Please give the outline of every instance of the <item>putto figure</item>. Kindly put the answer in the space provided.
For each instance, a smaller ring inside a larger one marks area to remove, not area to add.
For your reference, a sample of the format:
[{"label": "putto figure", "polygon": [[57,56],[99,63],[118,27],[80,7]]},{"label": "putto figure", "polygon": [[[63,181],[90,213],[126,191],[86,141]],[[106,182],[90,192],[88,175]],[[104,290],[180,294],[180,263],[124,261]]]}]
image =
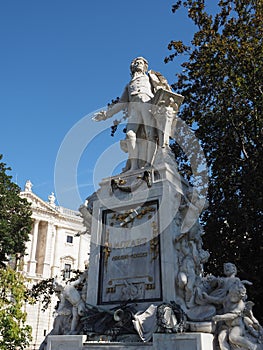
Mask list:
[{"label": "putto figure", "polygon": [[[128,117],[128,121],[126,129],[126,139],[121,144],[123,150],[129,153],[129,158],[124,171],[152,166],[158,143],[158,139],[160,139],[161,147],[163,147],[163,141],[159,131],[157,131],[156,110],[153,105],[158,105],[159,102],[162,106],[167,103],[169,114],[167,120],[171,125],[171,108],[175,109],[174,116],[175,116],[179,106],[183,99],[181,95],[172,93],[171,89],[167,81],[161,74],[148,69],[148,63],[146,59],[142,57],[137,57],[132,61],[130,66],[131,76],[131,81],[127,84],[121,97],[117,102],[110,105],[106,111],[101,111],[94,116],[93,120],[97,121],[106,120],[122,110],[127,111]],[[160,132],[167,134],[165,127]],[[163,93],[156,93],[161,89]]]}]

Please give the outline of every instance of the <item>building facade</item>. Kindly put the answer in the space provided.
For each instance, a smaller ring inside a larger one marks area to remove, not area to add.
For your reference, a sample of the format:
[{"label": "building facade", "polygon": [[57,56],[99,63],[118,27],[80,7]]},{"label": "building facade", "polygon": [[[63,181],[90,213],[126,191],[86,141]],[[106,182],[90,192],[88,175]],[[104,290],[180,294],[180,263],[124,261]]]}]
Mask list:
[{"label": "building facade", "polygon": [[[33,223],[33,226],[27,246],[26,254],[23,260],[23,272],[32,285],[46,279],[64,276],[67,280],[72,273],[72,270],[78,270],[83,271],[89,258],[90,240],[90,236],[86,234],[81,234],[85,229],[82,218],[79,212],[55,205],[55,197],[53,193],[48,197],[47,202],[38,197],[32,190],[32,183],[28,180],[23,191],[20,194],[22,198],[26,198],[31,203]],[[55,296],[47,310],[43,312],[41,302],[33,305],[28,304],[25,306],[27,314],[27,322],[32,328],[32,332],[33,340],[30,347],[30,350],[38,349],[45,337],[53,327],[54,315],[54,307],[57,301]]]}]

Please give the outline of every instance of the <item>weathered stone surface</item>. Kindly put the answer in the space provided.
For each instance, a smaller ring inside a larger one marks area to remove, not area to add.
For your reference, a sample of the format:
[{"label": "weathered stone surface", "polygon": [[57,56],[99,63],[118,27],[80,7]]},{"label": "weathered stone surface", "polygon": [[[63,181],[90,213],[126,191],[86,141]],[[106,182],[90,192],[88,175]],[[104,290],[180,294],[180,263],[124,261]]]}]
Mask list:
[{"label": "weathered stone surface", "polygon": [[146,343],[127,342],[123,343],[121,342],[108,342],[104,341],[92,342],[86,342],[84,336],[50,336],[48,342],[47,350],[104,350],[109,349],[124,350],[128,349],[133,350],[204,350],[213,350],[213,337],[211,334],[197,333],[169,334],[156,334],[153,335],[153,341]]},{"label": "weathered stone surface", "polygon": [[213,350],[213,334],[197,333],[185,333],[183,334],[154,334],[153,341],[153,350],[175,350],[173,349],[180,350]]},{"label": "weathered stone surface", "polygon": [[80,335],[52,335],[54,336],[49,336],[47,342],[47,350],[81,350],[83,346],[83,343],[86,338],[86,336]]},{"label": "weathered stone surface", "polygon": [[[109,308],[127,301],[146,304],[140,307],[143,312],[145,307],[154,301],[158,303],[166,302],[171,300],[179,302],[180,296],[178,292],[179,287],[176,282],[179,265],[179,257],[175,245],[175,240],[180,234],[180,221],[176,225],[175,218],[180,216],[180,210],[181,200],[188,185],[181,179],[179,175],[172,172],[169,166],[164,165],[155,171],[151,171],[152,184],[149,188],[144,180],[137,190],[129,193],[120,188],[112,189],[111,185],[113,178],[103,179],[98,195],[98,199],[93,203],[93,215],[90,257],[89,277],[87,295],[87,302],[92,305],[103,305]],[[141,170],[129,174],[125,174],[115,179],[131,187],[145,171]]]}]

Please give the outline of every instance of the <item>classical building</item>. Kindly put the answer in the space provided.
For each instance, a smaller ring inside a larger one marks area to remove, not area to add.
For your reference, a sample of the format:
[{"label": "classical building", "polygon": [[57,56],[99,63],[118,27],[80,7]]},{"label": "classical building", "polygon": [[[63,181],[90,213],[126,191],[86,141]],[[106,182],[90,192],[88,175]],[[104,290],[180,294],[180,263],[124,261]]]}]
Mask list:
[{"label": "classical building", "polygon": [[[23,263],[23,270],[25,274],[29,279],[31,284],[47,279],[62,275],[66,278],[70,278],[73,269],[83,271],[89,258],[90,236],[87,234],[79,234],[85,231],[82,218],[79,212],[55,205],[55,197],[53,193],[48,197],[47,202],[38,197],[32,190],[32,183],[28,180],[23,191],[20,194],[22,198],[26,198],[31,204],[32,212],[32,217],[34,221],[33,227],[30,236],[30,241],[27,242],[27,251]],[[26,305],[27,318],[27,322],[33,329],[32,333],[33,339],[29,350],[38,349],[41,343],[52,328],[54,319],[54,307],[57,301],[57,297],[54,297],[51,304],[47,310],[43,313],[41,303],[33,305]]]}]

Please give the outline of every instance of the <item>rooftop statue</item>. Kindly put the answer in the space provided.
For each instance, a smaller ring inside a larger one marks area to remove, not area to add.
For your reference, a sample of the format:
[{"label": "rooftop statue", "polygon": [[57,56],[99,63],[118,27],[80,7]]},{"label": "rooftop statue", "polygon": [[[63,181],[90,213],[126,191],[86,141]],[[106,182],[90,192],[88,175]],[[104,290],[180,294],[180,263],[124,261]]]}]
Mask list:
[{"label": "rooftop statue", "polygon": [[33,185],[30,180],[27,180],[25,184],[24,191],[27,192],[32,192],[32,189]]},{"label": "rooftop statue", "polygon": [[127,112],[128,121],[126,129],[126,139],[121,142],[121,146],[124,151],[128,152],[129,158],[124,171],[148,167],[153,165],[155,155],[158,146],[164,148],[168,146],[169,142],[169,138],[172,134],[172,130],[178,109],[183,100],[183,96],[173,93],[166,79],[159,73],[152,70],[148,71],[148,63],[146,59],[142,57],[137,57],[130,64],[131,80],[126,86],[122,95],[115,103],[110,104],[107,110],[96,113],[93,118],[94,121],[106,120],[121,111]]}]

